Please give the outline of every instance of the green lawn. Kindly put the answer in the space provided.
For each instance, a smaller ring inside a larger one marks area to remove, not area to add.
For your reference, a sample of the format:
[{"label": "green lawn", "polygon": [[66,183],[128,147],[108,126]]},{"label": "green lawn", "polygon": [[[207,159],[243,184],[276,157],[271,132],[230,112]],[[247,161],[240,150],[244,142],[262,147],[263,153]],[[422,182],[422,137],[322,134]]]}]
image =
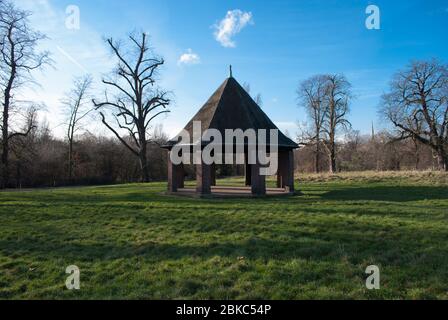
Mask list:
[{"label": "green lawn", "polygon": [[[67,299],[171,299],[176,298],[209,299],[335,299],[411,299],[428,298],[448,299],[448,175],[432,173],[370,174],[299,177],[297,185],[303,194],[291,197],[262,199],[191,199],[163,195],[165,183],[138,184],[118,186],[11,192],[0,192],[0,299]],[[76,264],[81,270],[81,290],[71,292],[65,288],[65,267]],[[365,267],[374,264],[381,268],[381,289],[372,291],[365,288]],[[241,180],[226,180],[219,183],[241,182]]]}]

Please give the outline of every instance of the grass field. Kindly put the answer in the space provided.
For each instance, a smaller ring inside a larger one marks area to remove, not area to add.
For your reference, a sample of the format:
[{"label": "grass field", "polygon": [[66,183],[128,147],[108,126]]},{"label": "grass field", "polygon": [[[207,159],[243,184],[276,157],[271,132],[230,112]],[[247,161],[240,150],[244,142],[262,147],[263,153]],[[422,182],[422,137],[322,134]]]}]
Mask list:
[{"label": "grass field", "polygon": [[[298,177],[297,186],[303,195],[281,198],[259,199],[191,199],[162,195],[166,184],[160,183],[13,192],[0,192],[0,299],[163,299],[167,298],[224,299],[448,299],[448,175],[441,173],[409,173],[356,173],[336,175],[311,175]],[[65,267],[76,264],[81,270],[81,290],[68,291],[65,287]],[[365,268],[372,264],[381,267],[381,290],[365,289]],[[243,181],[234,179],[218,182],[224,184]]]}]

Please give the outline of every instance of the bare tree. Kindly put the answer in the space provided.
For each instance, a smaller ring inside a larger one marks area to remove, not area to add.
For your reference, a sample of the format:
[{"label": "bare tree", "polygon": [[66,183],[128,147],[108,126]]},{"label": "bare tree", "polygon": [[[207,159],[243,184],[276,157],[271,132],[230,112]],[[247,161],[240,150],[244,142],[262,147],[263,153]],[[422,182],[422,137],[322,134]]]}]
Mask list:
[{"label": "bare tree", "polygon": [[301,134],[299,138],[301,145],[312,146],[315,148],[314,155],[314,167],[317,174],[320,170],[320,165],[321,146],[323,134],[322,132],[324,121],[327,111],[327,107],[325,104],[327,92],[327,77],[323,75],[318,75],[310,78],[301,83],[297,91],[300,103],[303,106],[307,113],[311,124],[306,128],[300,128]]},{"label": "bare tree", "polygon": [[78,131],[82,129],[85,119],[94,109],[91,104],[90,90],[92,85],[92,79],[91,75],[87,75],[75,79],[72,90],[68,92],[62,102],[63,102],[67,116],[67,130],[66,134],[68,141],[68,177],[71,181],[73,177],[74,165],[74,152],[73,148],[75,135]]},{"label": "bare tree", "polygon": [[250,94],[251,90],[251,88],[250,83],[246,82],[244,82],[242,86],[245,91]]},{"label": "bare tree", "polygon": [[327,95],[326,99],[327,109],[324,119],[323,127],[326,137],[324,145],[327,150],[329,158],[329,170],[332,174],[336,172],[336,140],[337,130],[341,127],[348,129],[351,125],[347,118],[349,110],[349,103],[352,97],[351,92],[351,85],[344,75],[335,74],[327,76]]},{"label": "bare tree", "polygon": [[254,100],[258,106],[262,107],[263,105],[263,101],[262,96],[260,93],[258,94],[254,97]]},{"label": "bare tree", "polygon": [[439,169],[448,171],[448,67],[435,60],[430,61],[417,61],[413,62],[405,69],[397,73],[394,77],[390,85],[390,92],[386,94],[382,97],[382,101],[381,114],[385,116],[397,129],[400,136],[398,139],[414,139],[432,148],[437,156]]},{"label": "bare tree", "polygon": [[332,75],[320,75],[314,76],[308,79],[301,84],[298,90],[298,95],[302,104],[307,111],[311,123],[308,129],[302,131],[301,144],[315,147],[315,172],[319,171],[320,156],[321,152],[320,147],[324,146],[329,159],[329,171],[333,173],[336,172],[336,141],[337,131],[341,126],[347,128],[351,126],[346,117],[349,111],[349,103],[351,98],[350,85],[345,76],[336,74]]},{"label": "bare tree", "polygon": [[[263,102],[261,93],[259,93],[252,97],[254,101],[257,105],[261,107],[263,106]],[[250,83],[246,82],[243,84],[243,88],[249,95],[251,91],[251,88]]]},{"label": "bare tree", "polygon": [[14,97],[19,88],[28,83],[32,82],[32,71],[40,68],[45,64],[49,62],[49,56],[48,52],[38,52],[37,47],[39,42],[46,37],[40,33],[33,30],[29,25],[29,19],[30,13],[19,9],[12,3],[8,1],[1,1],[0,6],[0,84],[2,104],[2,120],[1,124],[2,136],[2,153],[1,162],[3,171],[2,176],[2,187],[6,187],[9,183],[9,154],[10,148],[9,143],[11,139],[17,136],[27,136],[32,129],[32,126],[23,131],[12,131],[10,127],[10,116],[14,109],[20,109],[20,103]]},{"label": "bare tree", "polygon": [[35,137],[35,133],[38,127],[37,114],[39,107],[38,105],[31,105],[26,111],[25,120],[22,129],[24,132],[29,130],[29,128],[32,128],[29,134],[20,136],[20,135],[14,137],[10,142],[10,150],[16,160],[15,171],[15,175],[16,187],[21,188],[22,186],[23,172],[26,167],[31,165],[36,158],[37,154],[36,150]]},{"label": "bare tree", "polygon": [[[100,113],[103,124],[139,159],[142,173],[142,181],[150,181],[147,158],[148,131],[153,120],[161,114],[169,112],[167,108],[170,102],[168,93],[157,88],[155,76],[158,68],[164,64],[164,60],[155,56],[149,46],[147,34],[142,33],[139,40],[134,35],[129,35],[129,42],[132,47],[131,51],[123,50],[119,42],[114,42],[112,38],[106,40],[113,54],[118,59],[118,63],[110,78],[103,79],[103,83],[114,90],[113,100],[109,99],[106,91],[105,96],[105,101],[101,102],[92,101]],[[127,137],[121,136],[118,130],[127,131]],[[114,119],[116,124],[112,126],[107,114]]]}]

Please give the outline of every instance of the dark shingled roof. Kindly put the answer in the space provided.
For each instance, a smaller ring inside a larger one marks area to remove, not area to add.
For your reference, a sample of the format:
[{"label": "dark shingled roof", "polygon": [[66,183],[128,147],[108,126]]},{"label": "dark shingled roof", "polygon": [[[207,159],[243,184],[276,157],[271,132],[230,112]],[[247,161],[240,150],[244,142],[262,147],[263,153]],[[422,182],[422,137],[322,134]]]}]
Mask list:
[{"label": "dark shingled roof", "polygon": [[[202,133],[208,129],[216,129],[220,131],[223,137],[226,129],[241,129],[244,131],[248,129],[264,129],[268,130],[273,129],[279,129],[268,117],[251,97],[233,77],[229,77],[224,82],[215,92],[187,125],[185,128],[189,133],[191,138],[193,135],[193,121],[201,121],[202,127]],[[292,149],[299,148],[297,144],[287,137],[279,130],[278,139],[279,147]],[[170,148],[180,140],[176,137],[169,141],[165,147]],[[267,131],[267,139],[269,142],[269,131]]]}]

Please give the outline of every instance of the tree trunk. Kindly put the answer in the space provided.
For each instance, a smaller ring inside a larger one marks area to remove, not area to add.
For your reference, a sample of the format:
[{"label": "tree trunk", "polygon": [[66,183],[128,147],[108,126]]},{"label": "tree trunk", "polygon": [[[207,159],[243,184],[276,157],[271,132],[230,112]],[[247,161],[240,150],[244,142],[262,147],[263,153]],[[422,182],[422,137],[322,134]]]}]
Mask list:
[{"label": "tree trunk", "polygon": [[70,140],[69,143],[69,150],[68,167],[68,177],[70,181],[72,180],[73,176],[73,166],[74,162],[73,159],[73,140]]},{"label": "tree trunk", "polygon": [[150,181],[149,170],[147,160],[147,152],[146,143],[141,149],[139,156],[141,168],[141,181],[144,182],[148,182]]},{"label": "tree trunk", "polygon": [[448,155],[442,150],[438,150],[438,157],[437,155],[438,161],[438,166],[439,170],[446,171],[448,171]]},{"label": "tree trunk", "polygon": [[333,145],[330,149],[329,162],[329,169],[330,173],[336,173],[336,155],[334,146]]},{"label": "tree trunk", "polygon": [[332,132],[330,136],[329,151],[329,169],[330,173],[336,173],[336,150],[334,134]]},{"label": "tree trunk", "polygon": [[319,162],[320,164],[320,149],[319,140],[316,144],[315,159],[315,173],[319,173],[320,171]]},{"label": "tree trunk", "polygon": [[3,141],[2,150],[3,148],[2,155],[2,188],[7,188],[9,184],[9,165],[8,161],[9,155],[8,157],[9,150],[8,141],[7,137],[5,140],[5,134],[3,132]]},{"label": "tree trunk", "polygon": [[16,77],[17,69],[16,61],[15,56],[15,45],[12,39],[12,33],[13,27],[9,25],[8,34],[8,39],[11,46],[10,51],[10,57],[8,57],[12,63],[8,81],[3,94],[4,98],[3,103],[3,112],[2,135],[2,157],[1,159],[3,172],[2,175],[3,179],[2,188],[5,188],[9,186],[9,175],[10,177],[9,168],[9,110],[11,101],[13,85]]},{"label": "tree trunk", "polygon": [[7,188],[9,184],[9,134],[8,129],[9,107],[9,95],[8,91],[5,95],[4,107],[3,112],[2,135],[2,155],[1,159],[2,167],[2,183],[1,188]]}]

